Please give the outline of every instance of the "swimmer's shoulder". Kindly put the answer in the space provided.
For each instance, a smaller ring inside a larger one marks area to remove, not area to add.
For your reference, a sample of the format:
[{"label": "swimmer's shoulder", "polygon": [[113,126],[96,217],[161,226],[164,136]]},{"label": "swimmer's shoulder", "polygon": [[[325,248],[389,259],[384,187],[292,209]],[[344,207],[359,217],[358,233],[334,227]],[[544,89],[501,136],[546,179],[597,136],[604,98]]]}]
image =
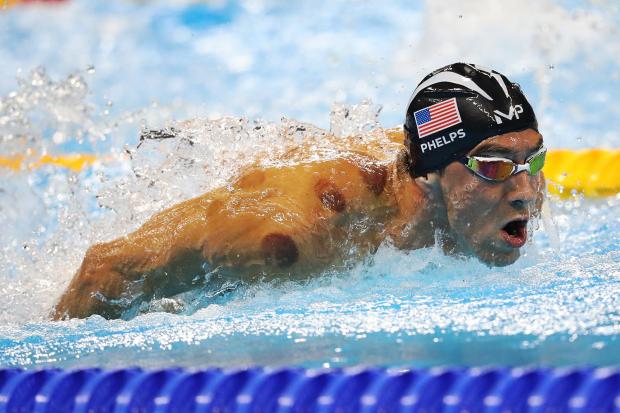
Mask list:
[{"label": "swimmer's shoulder", "polygon": [[272,201],[288,206],[291,210],[298,209],[321,217],[335,214],[352,213],[367,209],[372,209],[390,202],[392,195],[390,180],[390,174],[393,163],[381,160],[367,153],[350,151],[344,151],[337,156],[332,155],[324,159],[318,158],[267,166],[254,166],[241,173],[230,185],[230,196],[250,200],[259,199]]},{"label": "swimmer's shoulder", "polygon": [[[283,207],[288,204],[290,208],[313,209],[320,208],[338,212],[357,210],[359,206],[389,203],[393,197],[390,180],[392,167],[403,147],[402,128],[384,129],[378,128],[362,134],[340,137],[328,133],[309,136],[301,142],[275,153],[272,157],[258,160],[251,164],[243,166],[227,185],[173,207],[173,215],[181,217],[201,213],[207,216],[224,209],[233,210],[238,205],[259,205],[263,200],[279,198]],[[161,218],[169,221],[168,212]]]}]

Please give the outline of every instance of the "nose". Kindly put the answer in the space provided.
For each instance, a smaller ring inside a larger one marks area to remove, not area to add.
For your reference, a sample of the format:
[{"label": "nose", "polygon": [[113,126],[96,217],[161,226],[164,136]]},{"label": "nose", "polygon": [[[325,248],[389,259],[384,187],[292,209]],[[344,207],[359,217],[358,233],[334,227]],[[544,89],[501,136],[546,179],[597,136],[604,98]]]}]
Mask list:
[{"label": "nose", "polygon": [[537,177],[531,176],[524,171],[509,177],[507,199],[512,207],[520,211],[530,208],[536,199],[538,190]]}]

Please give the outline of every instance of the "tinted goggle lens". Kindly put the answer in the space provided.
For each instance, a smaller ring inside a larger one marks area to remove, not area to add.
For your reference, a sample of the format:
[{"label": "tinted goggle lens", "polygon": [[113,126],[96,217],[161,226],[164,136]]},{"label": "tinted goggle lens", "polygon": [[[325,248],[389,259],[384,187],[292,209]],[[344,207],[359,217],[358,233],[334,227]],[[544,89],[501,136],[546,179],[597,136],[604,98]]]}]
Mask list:
[{"label": "tinted goggle lens", "polygon": [[514,168],[514,164],[508,161],[502,161],[496,160],[488,161],[471,158],[468,166],[476,173],[488,179],[495,180],[506,180],[512,173]]},{"label": "tinted goggle lens", "polygon": [[543,150],[537,154],[530,159],[528,160],[530,167],[530,175],[534,175],[541,171],[545,164],[546,150]]}]

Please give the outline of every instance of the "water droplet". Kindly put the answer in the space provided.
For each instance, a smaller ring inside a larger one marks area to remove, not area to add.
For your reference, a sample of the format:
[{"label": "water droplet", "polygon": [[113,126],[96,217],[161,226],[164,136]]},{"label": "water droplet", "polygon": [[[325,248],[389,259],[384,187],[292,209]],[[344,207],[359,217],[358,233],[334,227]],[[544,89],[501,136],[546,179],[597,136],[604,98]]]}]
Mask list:
[{"label": "water droplet", "polygon": [[91,74],[95,73],[95,66],[93,65],[88,65],[86,69],[86,73]]},{"label": "water droplet", "polygon": [[58,131],[54,133],[52,139],[55,144],[60,144],[64,142],[66,137],[62,132]]}]

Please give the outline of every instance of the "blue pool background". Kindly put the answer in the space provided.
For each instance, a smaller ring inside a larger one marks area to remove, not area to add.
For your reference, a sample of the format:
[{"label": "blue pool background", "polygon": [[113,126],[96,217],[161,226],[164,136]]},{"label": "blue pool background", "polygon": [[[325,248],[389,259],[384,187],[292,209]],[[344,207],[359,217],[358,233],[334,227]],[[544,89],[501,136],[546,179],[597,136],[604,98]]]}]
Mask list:
[{"label": "blue pool background", "polygon": [[[52,168],[26,173],[0,172],[0,248],[0,366],[229,366],[298,364],[303,366],[488,364],[613,365],[620,363],[620,199],[548,199],[548,221],[526,248],[527,256],[511,267],[491,270],[476,262],[445,257],[435,248],[405,253],[385,246],[372,258],[344,274],[329,274],[306,283],[278,283],[247,286],[221,298],[206,290],[184,297],[187,307],[181,315],[152,312],[128,321],[107,321],[99,317],[52,323],[46,317],[91,243],[120,236],[163,207],[222,183],[239,165],[265,147],[279,144],[281,132],[295,119],[333,130],[364,130],[367,124],[390,127],[402,122],[403,106],[415,85],[427,71],[456,60],[476,62],[500,70],[521,83],[537,110],[548,147],[620,147],[620,108],[614,98],[620,95],[618,7],[610,3],[536,1],[474,4],[390,2],[380,7],[367,2],[224,2],[220,3],[103,1],[81,0],[59,5],[31,5],[0,11],[0,156],[33,149],[39,153],[92,152],[109,161],[76,175]],[[156,128],[194,116],[202,117],[205,140],[195,153],[173,143],[153,144],[141,153],[135,149],[141,127]],[[212,167],[205,172],[164,166],[189,155]],[[160,178],[156,192],[131,173],[138,170]],[[254,136],[245,129],[256,122],[271,127],[268,135]],[[345,121],[338,117],[344,104],[360,117]],[[239,126],[247,140],[240,142],[226,134]]]}]

